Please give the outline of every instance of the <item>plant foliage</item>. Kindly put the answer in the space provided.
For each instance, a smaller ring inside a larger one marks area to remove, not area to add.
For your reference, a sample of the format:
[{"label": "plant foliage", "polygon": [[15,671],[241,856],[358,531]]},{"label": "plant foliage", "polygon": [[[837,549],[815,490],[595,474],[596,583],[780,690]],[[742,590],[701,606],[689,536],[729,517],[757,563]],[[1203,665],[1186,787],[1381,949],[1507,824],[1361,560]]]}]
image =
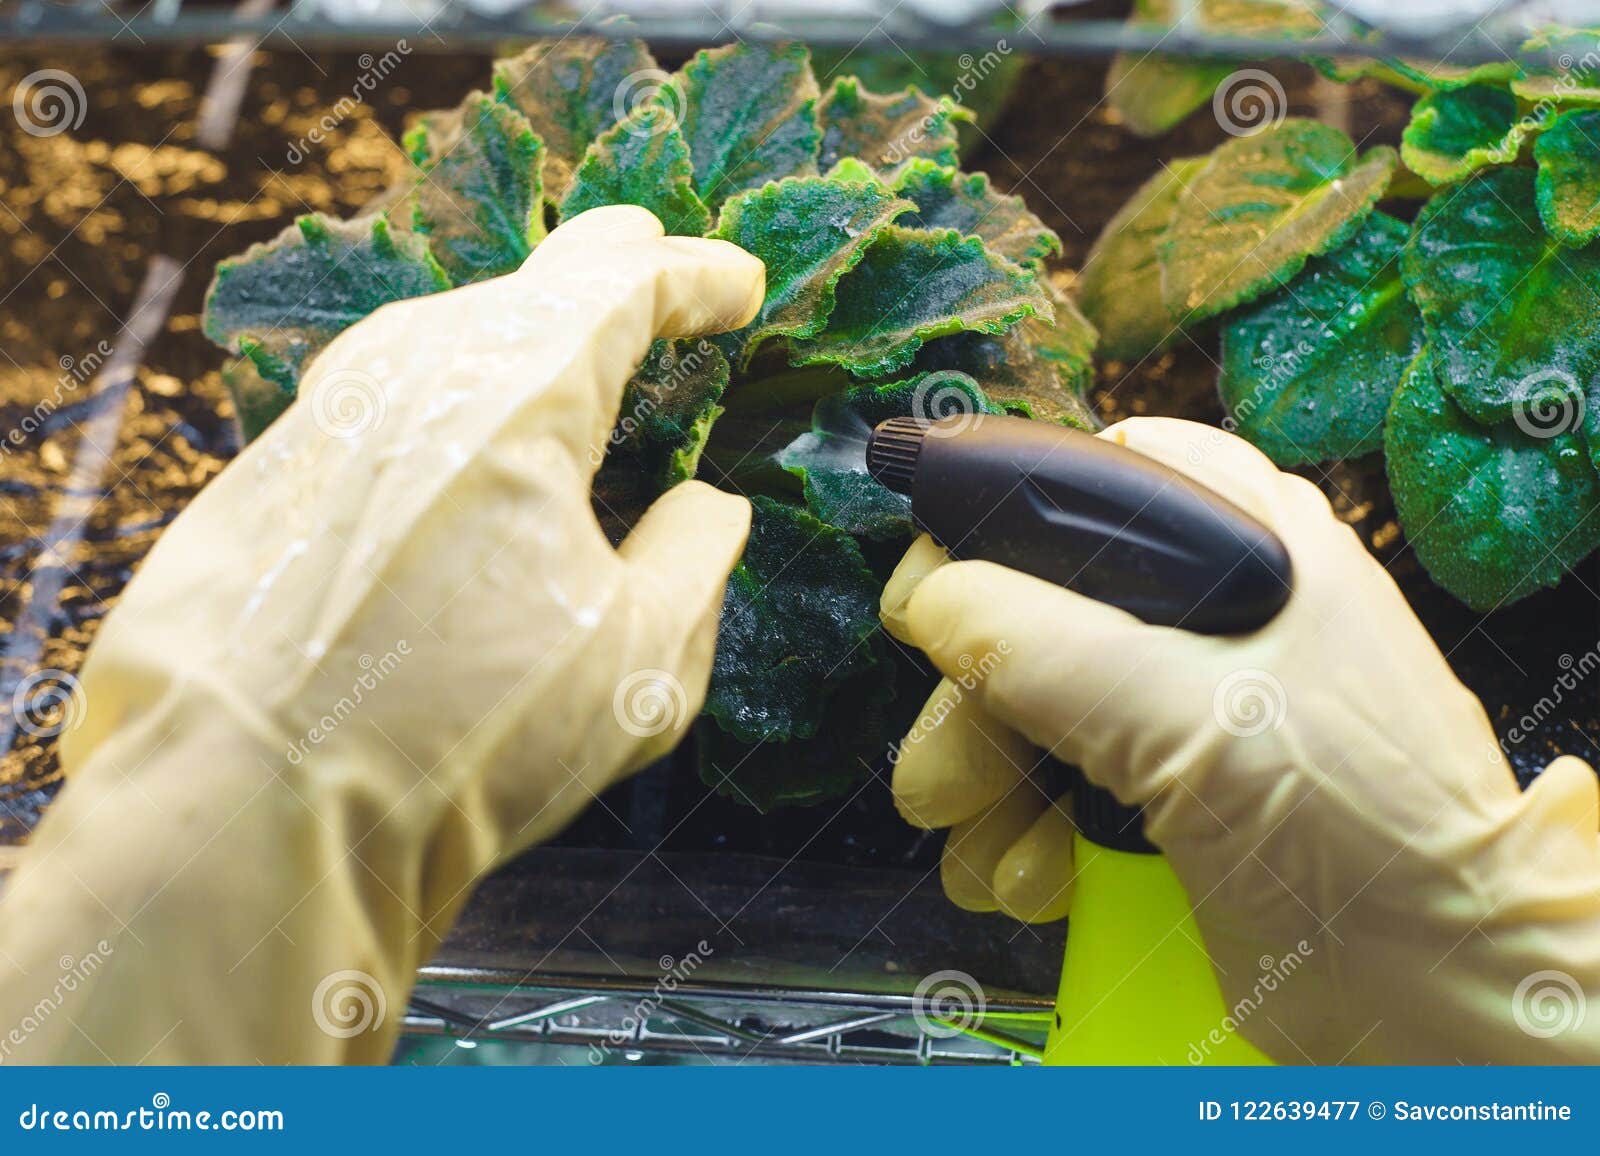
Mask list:
[{"label": "plant foliage", "polygon": [[314,216],[220,267],[206,304],[205,332],[243,360],[228,375],[252,437],[291,402],[301,370],[336,334],[386,302],[487,279],[514,269],[557,221],[598,205],[629,203],[650,208],[673,233],[728,238],[766,261],[767,299],[745,330],[701,341],[657,342],[625,391],[620,420],[595,481],[594,507],[604,529],[619,542],[652,499],[688,476],[749,493],[756,506],[750,546],[729,583],[706,711],[697,726],[700,772],[716,791],[760,807],[817,800],[858,788],[897,736],[891,705],[922,702],[928,678],[892,652],[877,623],[884,570],[913,534],[904,502],[865,474],[863,442],[872,422],[892,416],[1005,411],[1093,428],[1083,393],[1093,377],[1094,327],[1050,283],[1047,266],[1061,242],[1023,202],[959,167],[957,127],[973,119],[961,96],[930,97],[917,87],[877,92],[850,74],[820,87],[804,46],[735,45],[701,52],[668,77],[641,43],[572,38],[498,62],[489,93],[472,94],[456,109],[424,114],[405,140],[417,168],[382,210],[345,223]]},{"label": "plant foliage", "polygon": [[[1550,29],[1529,43],[1526,59],[1466,67],[1392,59],[1319,61],[1335,80],[1375,79],[1417,96],[1396,164],[1388,148],[1360,152],[1346,135],[1326,125],[1280,116],[1262,131],[1227,141],[1207,156],[1168,161],[1106,226],[1079,276],[1078,299],[1106,354],[1125,361],[1155,354],[1181,333],[1221,332],[1219,390],[1233,427],[1286,467],[1383,451],[1401,526],[1433,579],[1474,608],[1489,610],[1551,585],[1600,543],[1600,95],[1600,60],[1593,31]],[[1123,61],[1118,105],[1136,130],[1168,128],[1227,78],[1205,62]],[[1140,0],[1134,20],[1168,26],[1199,17],[1224,33],[1243,17],[1222,0],[1179,14],[1164,2]],[[1259,34],[1296,38],[1306,35],[1305,5],[1297,4]],[[1185,83],[1162,94],[1150,87],[1175,68]]]}]

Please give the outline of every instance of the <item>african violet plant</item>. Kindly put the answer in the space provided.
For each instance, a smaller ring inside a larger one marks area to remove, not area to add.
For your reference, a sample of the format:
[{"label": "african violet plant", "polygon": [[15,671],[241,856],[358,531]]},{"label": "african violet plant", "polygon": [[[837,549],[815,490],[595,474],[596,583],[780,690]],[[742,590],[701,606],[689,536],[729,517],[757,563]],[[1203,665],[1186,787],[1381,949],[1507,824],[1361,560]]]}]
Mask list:
[{"label": "african violet plant", "polygon": [[277,238],[219,266],[206,305],[205,332],[242,359],[230,375],[244,432],[253,437],[292,401],[300,369],[337,333],[386,302],[490,278],[516,268],[555,222],[595,206],[630,202],[655,211],[671,233],[721,236],[762,257],[768,269],[767,298],[747,328],[712,340],[657,342],[629,386],[595,486],[595,513],[615,541],[666,488],[692,475],[752,495],[756,513],[748,549],[729,582],[708,702],[695,730],[703,778],[718,790],[760,807],[822,798],[858,786],[898,735],[891,704],[920,706],[929,679],[883,641],[876,612],[883,579],[912,533],[908,504],[866,475],[862,447],[871,424],[890,416],[1000,411],[1091,427],[1081,392],[1092,376],[1093,329],[1048,280],[1044,262],[1061,251],[1058,237],[1016,197],[999,194],[982,174],[959,172],[956,127],[971,115],[960,103],[917,91],[872,92],[852,75],[820,91],[805,47],[740,45],[701,52],[667,79],[641,43],[569,40],[498,62],[490,91],[470,94],[456,109],[425,114],[404,139],[416,171],[375,210],[348,222],[305,216]]},{"label": "african violet plant", "polygon": [[[1101,334],[1101,353],[1126,361],[1156,353],[1181,333],[1220,333],[1219,388],[1231,424],[1283,466],[1344,459],[1382,450],[1401,526],[1432,578],[1474,608],[1488,610],[1553,584],[1600,544],[1600,241],[1600,92],[1595,34],[1551,33],[1539,47],[1565,36],[1588,47],[1587,65],[1558,74],[1508,61],[1477,67],[1427,67],[1400,60],[1320,61],[1319,68],[1341,81],[1368,75],[1418,94],[1398,152],[1382,146],[1360,152],[1340,130],[1292,117],[1223,144],[1207,156],[1174,161],[1143,186],[1102,233],[1080,276],[1079,303]],[[1167,60],[1141,77],[1142,62],[1124,62],[1122,102],[1139,113],[1137,128],[1158,131],[1196,108],[1222,80],[1208,62]],[[1306,5],[1280,0],[1277,35],[1303,35]],[[1181,102],[1138,91],[1177,70],[1187,79]],[[1409,223],[1374,206],[1419,194],[1426,200]]]}]

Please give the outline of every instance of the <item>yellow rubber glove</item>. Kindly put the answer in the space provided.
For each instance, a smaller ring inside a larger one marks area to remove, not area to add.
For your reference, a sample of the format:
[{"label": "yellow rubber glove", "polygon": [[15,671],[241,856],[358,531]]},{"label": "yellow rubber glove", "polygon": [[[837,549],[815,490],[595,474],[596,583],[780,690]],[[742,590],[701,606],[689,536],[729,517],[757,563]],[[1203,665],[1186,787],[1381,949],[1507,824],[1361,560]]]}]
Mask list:
[{"label": "yellow rubber glove", "polygon": [[[680,739],[704,698],[726,577],[743,550],[750,516],[745,500],[688,482],[658,500],[619,551],[610,547],[590,509],[590,479],[617,417],[622,389],[653,339],[725,330],[748,322],[764,296],[762,263],[726,242],[671,237],[641,208],[603,208],[554,231],[514,275],[387,307],[343,333],[308,367],[297,401],[173,522],[109,616],[83,670],[85,720],[62,744],[69,779],[0,900],[0,1025],[27,1024],[19,1042],[0,1038],[0,1060],[42,1062],[384,1062],[389,1056],[416,966],[432,952],[479,877],[512,854],[557,831],[613,781],[659,757]],[[57,982],[93,956],[92,977]]]},{"label": "yellow rubber glove", "polygon": [[[923,827],[954,824],[944,873],[947,889],[964,906],[1045,918],[1063,915],[1072,882],[1069,825],[1025,778],[1047,750],[1144,812],[1146,835],[1164,851],[1189,894],[1229,1008],[1259,992],[1263,956],[1279,959],[1305,941],[1304,963],[1240,1027],[1248,1039],[1280,1062],[1600,1062],[1600,1014],[1585,1014],[1584,993],[1600,993],[1600,844],[1595,773],[1579,758],[1556,759],[1526,794],[1519,791],[1480,703],[1458,680],[1391,580],[1310,482],[1281,472],[1248,443],[1201,424],[1132,418],[1102,434],[1187,473],[1250,511],[1279,533],[1295,559],[1296,591],[1271,625],[1247,637],[1215,638],[1145,625],[1126,613],[1009,569],[981,562],[949,562],[931,541],[918,541],[885,591],[884,622],[896,636],[925,650],[948,678],[901,749],[893,785],[903,814]],[[940,707],[959,688],[959,708]]]}]

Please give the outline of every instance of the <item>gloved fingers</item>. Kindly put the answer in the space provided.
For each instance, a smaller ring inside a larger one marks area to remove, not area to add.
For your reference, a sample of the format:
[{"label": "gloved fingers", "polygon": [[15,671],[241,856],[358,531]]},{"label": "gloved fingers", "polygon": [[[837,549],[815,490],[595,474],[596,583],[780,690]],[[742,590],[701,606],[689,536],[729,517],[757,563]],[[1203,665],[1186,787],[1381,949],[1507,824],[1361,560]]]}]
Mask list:
[{"label": "gloved fingers", "polygon": [[659,219],[642,207],[617,205],[591,209],[564,223],[539,244],[516,275],[535,282],[557,268],[574,281],[621,287],[648,277],[653,293],[649,337],[672,338],[718,333],[742,327],[752,320],[762,303],[765,291],[765,268],[761,260],[724,240],[692,237],[667,237]]},{"label": "gloved fingers", "polygon": [[[1579,756],[1563,755],[1551,761],[1520,798],[1525,816],[1519,820],[1526,830],[1546,833],[1563,828],[1591,841],[1600,831],[1600,788],[1593,767]],[[1529,817],[1526,812],[1547,812],[1548,819]]]},{"label": "gloved fingers", "polygon": [[1063,918],[1069,913],[1075,882],[1074,847],[1074,826],[1071,818],[1070,795],[1064,795],[1043,811],[1028,829],[1003,855],[995,869],[993,887],[1002,912],[1020,921],[1034,923],[1048,922]]},{"label": "gloved fingers", "polygon": [[887,582],[880,600],[880,619],[890,635],[903,642],[911,643],[905,619],[906,606],[916,588],[928,574],[949,561],[949,555],[928,534],[922,534],[912,544]]},{"label": "gloved fingers", "polygon": [[[747,499],[689,480],[668,491],[652,505],[618,550],[627,567],[634,608],[653,639],[647,666],[624,672],[619,688],[632,683],[646,693],[630,700],[628,691],[620,689],[614,701],[619,724],[642,741],[623,769],[630,773],[670,751],[683,737],[704,703],[727,579],[744,551],[752,514]],[[647,715],[658,706],[670,713],[663,728],[654,717],[644,721],[633,718],[638,703]],[[653,706],[652,694],[662,699]]]},{"label": "gloved fingers", "polygon": [[1213,426],[1179,419],[1136,416],[1111,425],[1097,435],[1154,459],[1216,491],[1270,527],[1282,531],[1277,500],[1279,479],[1285,475],[1258,449],[1244,439]]},{"label": "gloved fingers", "polygon": [[941,859],[941,881],[947,897],[964,910],[983,912],[999,910],[1000,904],[994,888],[995,872],[1004,855],[1028,830],[1048,805],[1048,801],[1031,782],[1022,782],[978,815],[951,827]]},{"label": "gloved fingers", "polygon": [[[1155,703],[1163,715],[1181,723],[1191,713],[1195,727],[1212,719],[1209,686],[1205,703],[1183,703],[1185,670],[1208,660],[1215,641],[1173,629],[1147,625],[1128,613],[1014,570],[983,561],[950,562],[925,578],[910,599],[905,616],[909,642],[923,650],[943,673],[956,679],[973,670],[980,672],[974,691],[985,711],[1054,756],[1097,773],[1102,752],[1120,747],[1132,727],[1142,735],[1149,731]],[[1118,783],[1105,783],[1120,793]]]},{"label": "gloved fingers", "polygon": [[956,682],[944,678],[933,691],[918,719],[899,746],[892,781],[896,809],[910,825],[925,829],[944,828],[974,817],[1021,784],[1039,755],[1022,737],[983,712],[975,695]]}]

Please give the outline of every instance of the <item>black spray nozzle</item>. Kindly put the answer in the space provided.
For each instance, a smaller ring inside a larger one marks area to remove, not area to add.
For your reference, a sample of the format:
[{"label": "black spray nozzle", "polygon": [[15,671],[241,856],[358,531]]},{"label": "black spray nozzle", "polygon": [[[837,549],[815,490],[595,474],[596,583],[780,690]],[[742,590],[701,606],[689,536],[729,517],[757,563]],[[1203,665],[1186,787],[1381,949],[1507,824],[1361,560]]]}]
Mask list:
[{"label": "black spray nozzle", "polygon": [[1113,442],[1056,424],[1006,416],[959,414],[934,422],[895,417],[876,426],[868,442],[867,470],[886,487],[911,497],[913,520],[956,557],[987,560],[1012,567],[1129,611],[1146,622],[1210,634],[1246,633],[1268,623],[1288,601],[1293,573],[1288,552],[1276,535],[1240,507],[1175,470]]},{"label": "black spray nozzle", "polygon": [[[957,558],[986,560],[1014,568],[1128,611],[1148,623],[1210,634],[1246,633],[1267,624],[1289,600],[1292,578],[1290,557],[1280,538],[1240,507],[1175,470],[1120,445],[1060,425],[1005,416],[959,414],[934,422],[895,417],[876,426],[868,442],[867,467],[884,486],[911,497],[914,521]],[[1075,819],[1083,835],[1103,847],[1150,853],[1139,812],[1080,779],[1075,789]]]}]

